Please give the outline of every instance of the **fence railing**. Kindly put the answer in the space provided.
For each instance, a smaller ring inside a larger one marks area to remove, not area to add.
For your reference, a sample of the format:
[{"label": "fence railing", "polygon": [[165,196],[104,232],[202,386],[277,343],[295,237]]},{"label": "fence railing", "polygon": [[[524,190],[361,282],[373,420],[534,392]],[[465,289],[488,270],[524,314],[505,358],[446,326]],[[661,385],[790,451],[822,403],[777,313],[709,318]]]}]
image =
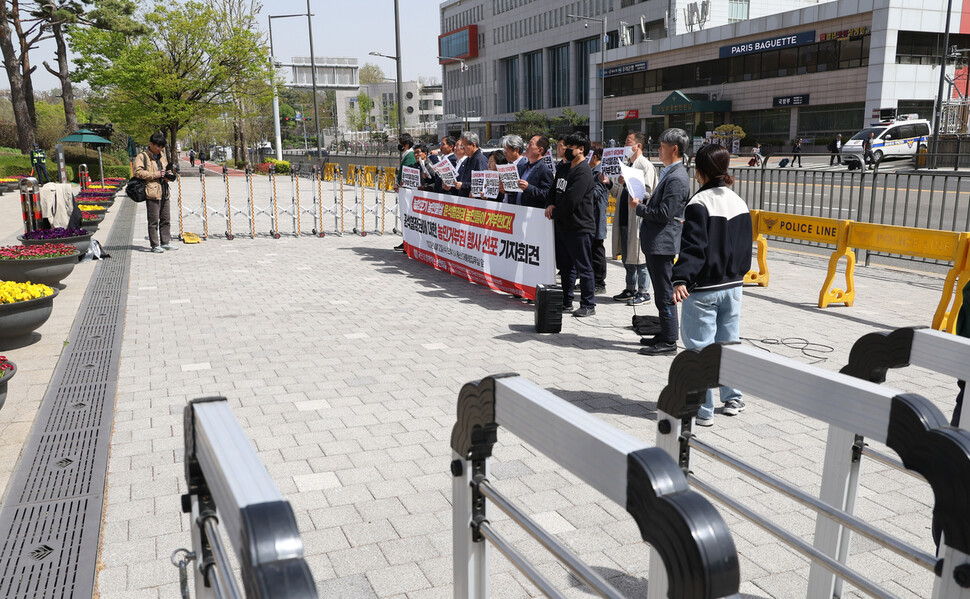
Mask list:
[{"label": "fence railing", "polygon": [[[823,370],[746,346],[715,344],[701,350],[687,350],[676,357],[658,402],[658,445],[674,457],[686,472],[691,468],[691,452],[696,451],[732,468],[808,508],[818,512],[813,543],[801,539],[737,499],[692,474],[689,482],[811,560],[807,597],[811,599],[831,599],[842,579],[874,597],[889,598],[896,596],[846,564],[850,530],[935,574],[933,598],[970,598],[970,515],[966,509],[970,476],[970,432],[950,427],[940,410],[919,395],[907,394],[850,376]],[[820,491],[817,498],[701,440],[693,431],[693,419],[705,398],[705,391],[720,386],[732,387],[829,425]],[[934,493],[933,517],[942,531],[942,560],[878,529],[851,513],[858,484],[859,439],[873,439],[899,454],[901,466],[926,478]]]},{"label": "fence railing", "polygon": [[600,596],[615,599],[622,597],[617,589],[511,502],[488,480],[488,463],[501,426],[627,510],[635,519],[643,539],[651,545],[649,596],[691,599],[735,596],[739,587],[738,559],[734,544],[723,518],[709,502],[688,488],[684,474],[670,456],[611,426],[517,375],[498,375],[465,385],[458,398],[458,418],[451,435],[453,488],[454,597],[465,599],[487,599],[489,588],[488,548],[493,545],[548,597],[560,598],[565,596],[492,526],[487,515],[490,505],[498,508],[560,560],[562,564]]},{"label": "fence railing", "polygon": [[[238,562],[245,595],[248,599],[314,599],[318,597],[313,577],[303,555],[303,545],[292,507],[282,496],[232,412],[225,397],[193,399],[184,409],[185,472],[188,491],[183,497],[182,511],[191,514],[192,552],[178,563],[184,572],[192,564],[195,599],[242,598],[221,534],[227,538]],[[183,597],[187,591],[187,577],[183,583]]]}]

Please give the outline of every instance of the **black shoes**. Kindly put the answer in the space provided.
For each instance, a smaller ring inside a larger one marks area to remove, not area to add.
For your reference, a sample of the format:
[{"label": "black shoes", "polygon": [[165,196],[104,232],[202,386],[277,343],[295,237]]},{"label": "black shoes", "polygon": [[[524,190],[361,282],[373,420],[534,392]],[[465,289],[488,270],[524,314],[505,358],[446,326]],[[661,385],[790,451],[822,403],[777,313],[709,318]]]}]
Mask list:
[{"label": "black shoes", "polygon": [[675,354],[677,351],[677,344],[661,341],[655,344],[643,347],[638,351],[642,355],[646,355],[650,356],[657,355],[662,355]]},{"label": "black shoes", "polygon": [[399,245],[394,247],[394,250],[402,252],[404,252],[406,251],[404,246],[404,242]]},{"label": "black shoes", "polygon": [[624,291],[617,295],[612,296],[612,300],[619,302],[626,302],[630,300],[636,296],[635,292],[626,288]]},{"label": "black shoes", "polygon": [[591,306],[581,307],[573,312],[573,317],[586,317],[595,315],[595,307]]}]

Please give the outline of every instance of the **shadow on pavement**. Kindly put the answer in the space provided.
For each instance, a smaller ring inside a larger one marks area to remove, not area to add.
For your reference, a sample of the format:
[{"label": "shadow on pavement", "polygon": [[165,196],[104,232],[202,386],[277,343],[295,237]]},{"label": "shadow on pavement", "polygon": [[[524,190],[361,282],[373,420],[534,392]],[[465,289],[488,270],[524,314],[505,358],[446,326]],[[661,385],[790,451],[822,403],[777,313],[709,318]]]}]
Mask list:
[{"label": "shadow on pavement", "polygon": [[[619,351],[630,354],[635,354],[641,346],[638,337],[631,330],[629,341],[622,341],[592,336],[579,335],[574,333],[542,334],[536,333],[533,325],[509,324],[510,333],[496,336],[496,339],[518,343],[523,343],[529,341],[538,341],[558,347],[567,347],[588,350],[599,350],[603,349]],[[563,319],[580,320],[570,316],[564,316]],[[603,326],[600,328],[618,328],[613,326]]]},{"label": "shadow on pavement", "polygon": [[849,309],[849,307],[841,305],[833,305],[824,309],[818,308],[817,304],[813,303],[791,301],[758,293],[758,290],[765,289],[755,286],[745,286],[744,293],[747,296],[754,297],[766,301],[805,311],[823,315],[828,315],[871,327],[882,330],[889,330],[893,328],[892,326],[870,320],[852,316],[841,311],[838,308]]},{"label": "shadow on pavement", "polygon": [[489,310],[509,310],[532,311],[533,307],[524,300],[485,287],[436,269],[419,261],[409,259],[405,254],[390,249],[362,247],[345,248],[362,256],[364,260],[373,263],[382,274],[402,275],[420,282],[429,289],[418,292],[429,297],[455,299],[474,304]]},{"label": "shadow on pavement", "polygon": [[641,399],[626,397],[614,393],[586,391],[574,391],[555,388],[546,389],[558,397],[591,413],[598,413],[629,416],[643,418],[650,420],[656,420],[657,403],[655,399]]}]

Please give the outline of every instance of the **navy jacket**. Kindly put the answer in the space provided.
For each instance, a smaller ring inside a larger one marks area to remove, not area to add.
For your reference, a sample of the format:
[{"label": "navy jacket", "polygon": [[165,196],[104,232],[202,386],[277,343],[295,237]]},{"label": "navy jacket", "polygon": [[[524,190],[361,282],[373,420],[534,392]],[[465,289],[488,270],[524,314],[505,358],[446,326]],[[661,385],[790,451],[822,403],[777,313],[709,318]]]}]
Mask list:
[{"label": "navy jacket", "polygon": [[642,251],[647,255],[675,255],[679,253],[685,207],[690,197],[690,182],[683,162],[676,162],[658,184],[648,203],[642,203],[636,206],[636,215],[641,217],[640,241]]},{"label": "navy jacket", "polygon": [[466,197],[470,197],[471,181],[471,175],[472,171],[484,171],[488,170],[488,160],[480,149],[477,149],[475,153],[464,161],[458,172],[456,180],[462,183],[462,189],[452,188],[452,194]]},{"label": "navy jacket", "polygon": [[524,161],[517,166],[520,179],[526,180],[529,184],[525,191],[519,193],[518,203],[524,205],[539,208],[544,208],[551,189],[553,184],[553,175],[541,158],[531,169],[527,176],[523,176],[530,167],[528,161]]}]

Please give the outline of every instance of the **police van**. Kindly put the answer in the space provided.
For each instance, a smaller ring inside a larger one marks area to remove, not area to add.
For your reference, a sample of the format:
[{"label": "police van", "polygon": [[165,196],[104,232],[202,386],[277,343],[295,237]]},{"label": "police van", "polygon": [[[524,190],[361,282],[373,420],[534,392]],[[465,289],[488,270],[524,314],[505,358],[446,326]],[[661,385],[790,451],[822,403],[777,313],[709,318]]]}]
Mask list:
[{"label": "police van", "polygon": [[850,169],[858,168],[864,164],[864,140],[874,134],[872,144],[873,159],[877,162],[884,158],[901,157],[913,157],[920,147],[926,145],[930,134],[930,121],[920,118],[915,114],[899,116],[896,120],[880,122],[861,131],[846,142],[842,150],[844,161]]}]

